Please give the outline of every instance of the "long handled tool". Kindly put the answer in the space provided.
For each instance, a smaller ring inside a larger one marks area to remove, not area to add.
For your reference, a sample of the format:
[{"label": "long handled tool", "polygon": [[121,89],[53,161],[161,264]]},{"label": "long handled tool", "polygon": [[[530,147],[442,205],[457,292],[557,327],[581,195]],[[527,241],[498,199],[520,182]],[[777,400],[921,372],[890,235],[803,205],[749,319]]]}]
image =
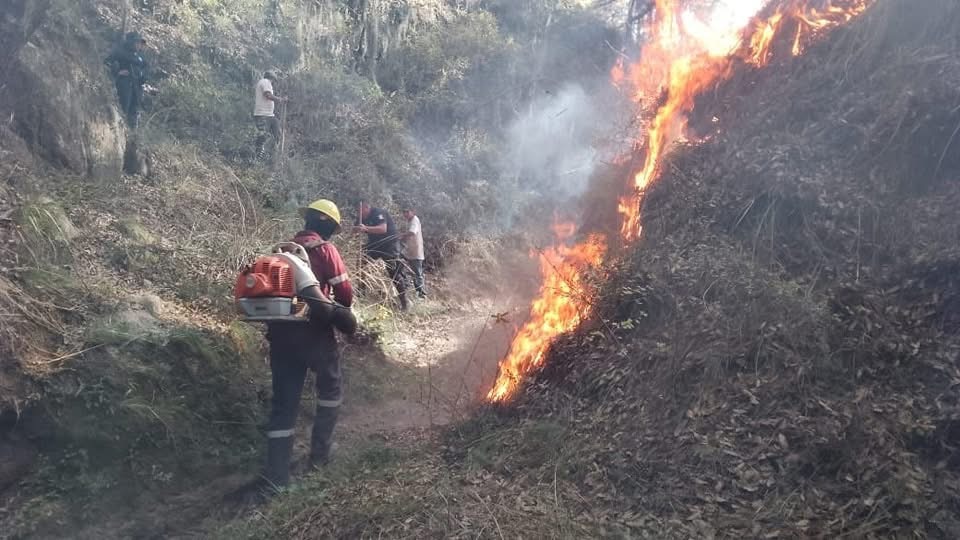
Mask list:
[{"label": "long handled tool", "polygon": [[[358,276],[361,273],[364,261],[364,250],[361,246],[358,257],[357,270]],[[363,220],[362,211],[363,201],[361,200],[358,204],[357,223],[358,225],[362,224]]]},{"label": "long handled tool", "polygon": [[279,160],[277,160],[278,164],[282,166],[285,155],[285,139],[287,127],[286,117],[287,119],[287,107],[286,103],[281,103],[281,125],[279,147]]}]

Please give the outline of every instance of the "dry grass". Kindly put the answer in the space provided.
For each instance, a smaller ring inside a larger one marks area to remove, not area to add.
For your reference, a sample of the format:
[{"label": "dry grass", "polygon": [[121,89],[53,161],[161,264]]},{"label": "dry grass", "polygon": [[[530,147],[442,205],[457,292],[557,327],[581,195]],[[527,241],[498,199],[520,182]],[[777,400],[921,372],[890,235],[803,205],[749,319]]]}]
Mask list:
[{"label": "dry grass", "polygon": [[[453,430],[439,457],[427,451],[361,478],[318,484],[316,500],[300,493],[271,508],[264,536],[303,537],[319,534],[372,538],[644,536],[691,538],[738,537],[956,537],[958,533],[956,439],[960,334],[956,207],[960,168],[943,154],[954,145],[956,121],[930,112],[955,110],[956,43],[940,37],[960,24],[956,3],[937,0],[924,7],[902,0],[886,0],[868,16],[809,52],[808,56],[761,73],[744,72],[716,90],[715,101],[728,104],[724,131],[706,144],[677,151],[645,202],[645,239],[637,251],[625,254],[598,305],[607,327],[597,333],[592,326],[555,344],[546,368],[511,407],[475,427]],[[557,431],[534,426],[545,418],[561,427]],[[884,167],[886,156],[894,156],[904,167]]]},{"label": "dry grass", "polygon": [[55,332],[62,327],[50,307],[34,300],[23,292],[20,288],[5,277],[0,276],[0,364],[3,368],[0,378],[0,386],[4,391],[0,403],[0,409],[12,407],[19,411],[23,398],[25,378],[21,370],[29,370],[31,362],[25,359],[42,357],[45,352],[39,343],[28,337],[36,335],[38,331]]},{"label": "dry grass", "polygon": [[[933,404],[956,392],[940,373],[956,369],[957,325],[951,314],[957,301],[955,232],[960,223],[948,215],[957,198],[957,165],[941,157],[952,145],[956,119],[943,120],[956,107],[952,79],[960,74],[953,44],[938,39],[942,29],[960,25],[956,4],[931,3],[930,10],[893,0],[805,57],[761,73],[742,72],[713,96],[717,103],[736,103],[726,114],[727,130],[703,146],[678,149],[644,203],[645,240],[611,284],[603,314],[614,322],[638,319],[635,331],[621,329],[619,342],[578,335],[558,345],[548,368],[519,404],[531,414],[551,414],[558,399],[577,401],[584,419],[576,429],[585,459],[600,464],[599,478],[586,489],[595,499],[616,492],[618,511],[643,511],[682,524],[683,536],[955,537],[956,470],[942,458],[958,414]],[[899,164],[888,168],[874,144],[879,139]],[[603,448],[589,448],[589,440],[605,441]],[[910,100],[896,100],[909,88]]]}]

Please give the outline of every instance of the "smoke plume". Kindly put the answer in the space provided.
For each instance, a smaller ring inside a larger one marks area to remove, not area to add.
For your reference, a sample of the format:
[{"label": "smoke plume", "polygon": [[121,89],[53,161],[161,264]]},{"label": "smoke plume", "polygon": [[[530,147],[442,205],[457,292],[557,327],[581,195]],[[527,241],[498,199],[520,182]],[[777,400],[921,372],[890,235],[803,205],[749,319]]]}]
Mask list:
[{"label": "smoke plume", "polygon": [[596,165],[597,152],[592,143],[597,139],[606,123],[601,122],[602,116],[597,109],[596,96],[589,96],[580,86],[570,85],[555,93],[547,93],[542,97],[530,103],[526,111],[517,118],[509,129],[507,136],[509,150],[504,165],[508,175],[514,174],[521,189],[536,191],[551,198],[564,198],[583,193]]}]

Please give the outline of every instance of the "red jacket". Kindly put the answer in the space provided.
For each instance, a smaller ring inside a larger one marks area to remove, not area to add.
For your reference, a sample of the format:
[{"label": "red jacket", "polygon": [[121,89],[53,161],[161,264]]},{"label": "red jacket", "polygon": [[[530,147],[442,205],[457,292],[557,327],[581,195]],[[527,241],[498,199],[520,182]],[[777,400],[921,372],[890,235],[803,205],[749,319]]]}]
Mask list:
[{"label": "red jacket", "polygon": [[[293,241],[305,247],[308,252],[312,269],[321,286],[323,293],[345,307],[351,307],[353,299],[353,290],[347,274],[347,269],[337,249],[332,243],[325,241],[316,233],[309,231],[304,231],[297,234]],[[282,322],[272,322],[268,325],[267,338],[273,347],[287,352],[301,350],[314,351],[318,354],[325,354],[336,349],[336,339],[334,329],[331,325],[326,324],[318,327],[313,324]]]},{"label": "red jacket", "polygon": [[312,269],[317,279],[321,284],[321,289],[325,295],[333,299],[342,306],[351,307],[353,299],[353,292],[345,264],[335,245],[322,239],[319,234],[311,231],[302,231],[296,235],[293,241],[305,247],[308,252]]}]

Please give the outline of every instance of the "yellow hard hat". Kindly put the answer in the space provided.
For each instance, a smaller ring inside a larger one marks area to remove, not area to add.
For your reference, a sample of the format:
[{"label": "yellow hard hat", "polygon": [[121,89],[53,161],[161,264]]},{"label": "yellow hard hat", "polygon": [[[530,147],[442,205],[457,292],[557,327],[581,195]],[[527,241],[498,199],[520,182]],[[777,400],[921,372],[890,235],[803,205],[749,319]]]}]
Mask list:
[{"label": "yellow hard hat", "polygon": [[313,202],[306,207],[298,209],[301,217],[305,216],[308,210],[315,210],[329,217],[340,227],[341,221],[341,217],[340,212],[336,204],[329,200],[325,199],[320,199]]}]

